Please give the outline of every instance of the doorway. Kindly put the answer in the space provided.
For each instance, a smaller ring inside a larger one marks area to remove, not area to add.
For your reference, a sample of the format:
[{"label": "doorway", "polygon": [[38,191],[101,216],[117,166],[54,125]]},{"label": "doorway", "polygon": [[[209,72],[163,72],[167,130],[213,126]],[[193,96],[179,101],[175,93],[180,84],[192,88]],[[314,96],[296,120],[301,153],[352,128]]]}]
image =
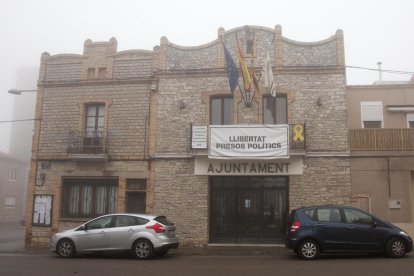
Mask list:
[{"label": "doorway", "polygon": [[283,240],[285,231],[285,219],[287,215],[288,207],[288,177],[210,177],[210,184],[211,191],[210,198],[210,242],[215,243],[269,243],[280,242]]}]

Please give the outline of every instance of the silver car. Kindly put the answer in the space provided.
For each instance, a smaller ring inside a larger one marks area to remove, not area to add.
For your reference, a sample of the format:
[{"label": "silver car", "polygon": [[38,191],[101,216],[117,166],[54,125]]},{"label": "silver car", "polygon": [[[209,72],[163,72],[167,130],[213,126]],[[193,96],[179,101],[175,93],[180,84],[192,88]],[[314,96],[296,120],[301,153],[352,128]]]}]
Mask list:
[{"label": "silver car", "polygon": [[130,251],[138,259],[148,259],[154,256],[163,256],[171,249],[178,249],[179,243],[175,234],[175,226],[164,216],[160,216],[141,214],[108,214],[89,221],[76,228],[55,234],[51,239],[51,251],[55,252],[61,257],[65,258],[72,257],[78,253],[113,251]]}]

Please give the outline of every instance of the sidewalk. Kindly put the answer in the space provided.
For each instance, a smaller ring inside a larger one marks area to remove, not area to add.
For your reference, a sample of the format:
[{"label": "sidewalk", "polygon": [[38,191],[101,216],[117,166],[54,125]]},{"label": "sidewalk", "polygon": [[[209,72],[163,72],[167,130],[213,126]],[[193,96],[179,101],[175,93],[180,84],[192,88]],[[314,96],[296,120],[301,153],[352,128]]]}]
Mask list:
[{"label": "sidewalk", "polygon": [[[287,255],[292,253],[282,245],[251,245],[229,244],[211,244],[205,247],[180,247],[176,250],[170,250],[170,254],[200,256],[217,255],[228,256],[275,255]],[[45,247],[25,247],[24,241],[25,229],[18,221],[0,221],[0,253],[15,254],[46,254],[50,253],[49,248]]]},{"label": "sidewalk", "polygon": [[254,245],[232,244],[210,244],[205,247],[181,247],[176,250],[170,250],[171,254],[190,255],[211,255],[234,256],[250,256],[273,255],[277,256],[284,255],[288,255],[292,254],[290,250],[286,249],[283,245],[278,244],[274,245]]},{"label": "sidewalk", "polygon": [[24,249],[24,243],[25,227],[21,225],[19,221],[6,221],[2,220],[4,221],[0,221],[0,252],[8,252],[19,251]]}]

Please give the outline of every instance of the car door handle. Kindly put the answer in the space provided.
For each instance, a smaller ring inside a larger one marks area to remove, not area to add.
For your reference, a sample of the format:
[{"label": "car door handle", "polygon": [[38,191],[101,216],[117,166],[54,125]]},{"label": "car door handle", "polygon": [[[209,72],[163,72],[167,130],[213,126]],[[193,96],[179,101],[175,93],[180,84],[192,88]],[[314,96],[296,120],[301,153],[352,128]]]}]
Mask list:
[{"label": "car door handle", "polygon": [[135,230],[131,229],[128,229],[128,232],[133,232]]},{"label": "car door handle", "polygon": [[346,226],[348,229],[355,229],[355,227],[353,226],[348,226],[350,225]]},{"label": "car door handle", "polygon": [[105,231],[101,231],[100,234],[105,234],[106,232]]},{"label": "car door handle", "polygon": [[317,226],[320,227],[324,227],[326,225],[322,223],[317,223]]}]

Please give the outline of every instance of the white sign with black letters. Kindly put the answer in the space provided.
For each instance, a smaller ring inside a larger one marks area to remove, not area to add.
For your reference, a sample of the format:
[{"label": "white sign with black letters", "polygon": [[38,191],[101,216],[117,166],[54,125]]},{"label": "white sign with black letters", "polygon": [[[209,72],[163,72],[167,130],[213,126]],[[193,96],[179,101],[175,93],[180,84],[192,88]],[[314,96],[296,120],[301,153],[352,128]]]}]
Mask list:
[{"label": "white sign with black letters", "polygon": [[303,157],[292,156],[288,159],[264,160],[230,160],[210,159],[206,156],[197,156],[195,159],[194,175],[199,175],[233,176],[237,175],[250,176],[255,175],[260,176],[295,175],[303,175]]},{"label": "white sign with black letters", "polygon": [[191,148],[194,149],[207,149],[207,126],[198,126],[192,125],[192,139]]},{"label": "white sign with black letters", "polygon": [[272,159],[289,158],[289,145],[288,141],[289,133],[289,125],[251,125],[241,126],[231,125],[227,126],[223,125],[210,126],[210,136],[209,159]]}]

